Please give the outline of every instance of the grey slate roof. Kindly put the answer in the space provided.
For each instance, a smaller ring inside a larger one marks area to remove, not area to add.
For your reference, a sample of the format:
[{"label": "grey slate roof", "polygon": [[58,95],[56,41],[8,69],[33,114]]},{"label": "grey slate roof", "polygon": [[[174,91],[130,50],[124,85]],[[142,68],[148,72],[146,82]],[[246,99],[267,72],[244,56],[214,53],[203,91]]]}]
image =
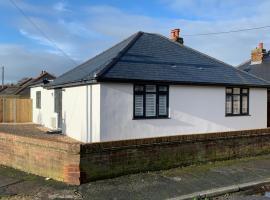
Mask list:
[{"label": "grey slate roof", "polygon": [[122,82],[149,81],[164,82],[182,84],[194,84],[217,85],[243,85],[263,87],[270,85],[265,81],[233,67],[190,48],[184,45],[174,42],[163,36],[156,34],[142,32],[138,32],[104,52],[62,75],[55,80],[50,86],[53,87],[61,87],[67,84],[80,83],[93,80],[102,81],[117,81]]},{"label": "grey slate roof", "polygon": [[242,64],[238,66],[238,69],[242,70],[254,75],[263,79],[270,82],[270,53],[268,53],[263,60],[264,61],[260,64],[251,65],[251,60],[249,60]]}]

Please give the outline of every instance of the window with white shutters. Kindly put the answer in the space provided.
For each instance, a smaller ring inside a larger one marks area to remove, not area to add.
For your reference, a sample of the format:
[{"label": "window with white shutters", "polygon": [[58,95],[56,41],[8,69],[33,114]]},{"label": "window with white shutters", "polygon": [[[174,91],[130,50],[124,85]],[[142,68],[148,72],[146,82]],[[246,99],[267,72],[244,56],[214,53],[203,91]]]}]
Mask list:
[{"label": "window with white shutters", "polygon": [[164,118],[168,117],[168,86],[164,85],[134,85],[134,117],[135,119],[140,118]]},{"label": "window with white shutters", "polygon": [[230,116],[247,115],[249,114],[249,89],[247,88],[226,88],[226,110],[226,116]]}]

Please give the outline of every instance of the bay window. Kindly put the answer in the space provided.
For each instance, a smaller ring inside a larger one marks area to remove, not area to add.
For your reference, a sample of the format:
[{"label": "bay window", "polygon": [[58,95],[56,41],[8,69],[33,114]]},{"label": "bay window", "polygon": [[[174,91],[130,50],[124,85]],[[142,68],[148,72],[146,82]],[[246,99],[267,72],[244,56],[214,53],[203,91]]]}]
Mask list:
[{"label": "bay window", "polygon": [[225,108],[226,106],[225,112],[226,110],[226,116],[231,116],[248,115],[249,113],[249,89],[247,88],[226,88],[226,103]]},{"label": "bay window", "polygon": [[134,117],[135,119],[140,118],[164,118],[168,117],[168,98],[169,90],[168,86],[164,85],[134,85]]}]

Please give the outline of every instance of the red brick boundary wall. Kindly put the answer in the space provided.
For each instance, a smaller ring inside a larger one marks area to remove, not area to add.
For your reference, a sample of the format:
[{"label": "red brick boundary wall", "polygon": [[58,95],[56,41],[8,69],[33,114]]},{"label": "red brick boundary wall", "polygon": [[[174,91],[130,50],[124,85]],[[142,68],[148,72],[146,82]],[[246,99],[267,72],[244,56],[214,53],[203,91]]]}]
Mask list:
[{"label": "red brick boundary wall", "polygon": [[184,166],[212,161],[225,160],[270,153],[270,129],[260,129],[256,130],[251,130],[227,132],[223,132],[206,134],[186,135],[154,138],[131,140],[111,142],[107,142],[81,145],[81,161],[80,166],[83,173],[82,181],[88,181],[105,178],[115,177],[120,175],[134,173],[151,170],[158,170],[171,168],[180,166]]},{"label": "red brick boundary wall", "polygon": [[0,131],[0,164],[8,166],[27,172],[46,177],[52,178],[56,180],[78,185],[80,182],[80,143],[71,143],[59,142],[52,140],[41,139],[29,137],[14,135],[15,134],[1,133]]},{"label": "red brick boundary wall", "polygon": [[20,136],[6,133],[0,133],[0,164],[5,165],[41,176],[48,177],[71,184],[78,184],[94,180],[114,177],[126,174],[141,172],[151,170],[158,170],[207,162],[212,161],[225,160],[270,153],[270,129],[258,129],[256,130],[251,130],[190,135],[164,137],[130,140],[87,144],[71,143]]}]

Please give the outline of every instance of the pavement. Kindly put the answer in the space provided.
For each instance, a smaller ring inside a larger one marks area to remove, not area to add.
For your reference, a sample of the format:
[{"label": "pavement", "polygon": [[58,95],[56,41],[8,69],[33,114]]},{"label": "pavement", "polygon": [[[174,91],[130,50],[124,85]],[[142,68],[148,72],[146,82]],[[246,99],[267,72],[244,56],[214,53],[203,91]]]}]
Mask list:
[{"label": "pavement", "polygon": [[[183,168],[177,168],[161,171],[136,174],[123,176],[111,179],[102,180],[88,183],[80,186],[71,186],[49,179],[25,173],[8,167],[0,166],[0,199],[16,199],[20,200],[25,199],[86,199],[97,200],[110,199],[114,200],[139,199],[172,200],[191,199],[195,199],[200,196],[205,197],[210,197],[213,199],[248,199],[252,200],[263,199],[269,199],[261,195],[262,191],[258,189],[258,194],[246,194],[241,191],[245,190],[264,187],[264,185],[270,184],[270,155],[261,156],[236,160],[216,162],[197,166],[191,166]],[[265,190],[269,191],[270,187]]]}]

